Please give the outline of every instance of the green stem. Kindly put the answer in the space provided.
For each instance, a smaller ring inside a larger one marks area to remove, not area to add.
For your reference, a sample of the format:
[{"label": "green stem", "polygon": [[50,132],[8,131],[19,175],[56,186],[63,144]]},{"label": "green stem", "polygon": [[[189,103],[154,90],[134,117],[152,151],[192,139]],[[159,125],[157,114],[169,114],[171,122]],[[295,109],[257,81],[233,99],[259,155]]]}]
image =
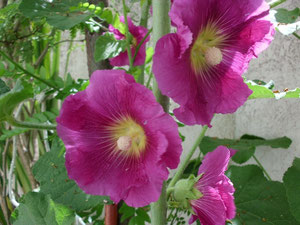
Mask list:
[{"label": "green stem", "polygon": [[127,50],[129,62],[129,71],[133,66],[133,62],[132,55],[130,47],[130,35],[128,26],[127,11],[127,7],[125,1],[126,0],[122,0],[123,7],[123,11],[125,24],[125,33],[127,46]]},{"label": "green stem", "polygon": [[151,204],[151,224],[154,225],[166,225],[167,223],[166,219],[167,211],[167,201],[166,182],[164,182],[163,185],[160,198],[159,199],[157,202]]},{"label": "green stem", "polygon": [[0,49],[0,54],[10,62],[15,65],[15,67],[19,68],[20,70],[29,76],[34,78],[39,81],[58,91],[60,90],[54,85],[46,80],[43,80],[45,79],[39,77],[39,76],[33,74],[25,69],[17,63],[15,62],[8,56],[2,51]]},{"label": "green stem", "polygon": [[270,8],[273,8],[287,1],[285,0],[279,0],[275,1],[270,2],[269,6],[270,4]]},{"label": "green stem", "polygon": [[144,37],[141,41],[137,46],[133,57],[133,63],[135,60],[137,55],[140,48],[145,41],[148,36],[149,36],[152,31],[152,28],[151,28]]},{"label": "green stem", "polygon": [[253,158],[261,169],[262,169],[267,178],[267,179],[271,181],[272,180],[270,176],[265,169],[258,159],[257,159],[255,155],[252,156]]},{"label": "green stem", "polygon": [[[140,26],[147,28],[148,23],[149,11],[151,3],[151,0],[146,0],[143,4],[141,8],[141,13]],[[138,67],[141,69],[141,72],[139,76],[138,77],[137,82],[141,84],[144,84],[145,80],[145,63],[142,65]],[[135,55],[133,61],[134,63],[136,56],[137,52],[136,50]],[[144,40],[143,41],[144,43]]]},{"label": "green stem", "polygon": [[56,129],[56,125],[52,124],[48,124],[36,123],[26,122],[18,121],[14,118],[13,117],[9,117],[8,119],[7,117],[8,122],[12,125],[18,127],[34,129],[39,129],[54,130]]},{"label": "green stem", "polygon": [[291,33],[297,38],[300,40],[300,35],[299,35],[295,32]]},{"label": "green stem", "polygon": [[[170,7],[170,0],[152,0],[153,14],[153,35],[152,35],[154,46],[158,40],[164,35],[170,32],[170,19],[168,14]],[[152,225],[166,225],[167,204],[166,183],[164,182],[162,189],[161,196],[157,202],[151,204],[151,214],[152,216],[151,221]],[[154,82],[154,94],[157,100],[162,106],[166,112],[168,112],[169,104],[169,98],[162,95],[158,87],[156,82]]]},{"label": "green stem", "polygon": [[148,89],[150,87],[150,83],[153,77],[153,73],[151,72],[147,81],[146,86]]},{"label": "green stem", "polygon": [[188,153],[188,154],[184,160],[184,161],[181,162],[177,171],[176,172],[176,173],[172,179],[168,187],[168,194],[170,194],[170,189],[171,191],[173,186],[174,187],[176,183],[181,177],[189,162],[193,155],[195,151],[199,146],[202,140],[203,139],[208,128],[208,126],[203,126],[202,130],[200,134],[196,140],[196,141]]}]

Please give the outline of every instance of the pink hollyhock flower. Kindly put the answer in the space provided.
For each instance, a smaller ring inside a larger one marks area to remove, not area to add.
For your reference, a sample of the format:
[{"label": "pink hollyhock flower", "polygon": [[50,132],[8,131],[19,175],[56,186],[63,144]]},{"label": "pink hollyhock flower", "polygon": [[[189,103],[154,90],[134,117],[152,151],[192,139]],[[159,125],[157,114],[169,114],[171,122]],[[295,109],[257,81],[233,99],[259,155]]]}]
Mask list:
[{"label": "pink hollyhock flower", "polygon": [[120,70],[98,70],[93,73],[87,89],[67,97],[62,106],[57,122],[57,130],[58,134],[66,146],[66,167],[70,178],[75,180],[79,187],[87,193],[94,195],[108,195],[114,202],[118,202],[122,199],[129,205],[135,207],[141,207],[158,200],[160,195],[163,181],[167,179],[169,173],[167,168],[173,169],[177,167],[182,149],[177,125],[170,115],[164,112],[162,108],[156,101],[151,91],[134,81],[133,77]]},{"label": "pink hollyhock flower", "polygon": [[[130,18],[128,16],[128,24],[129,32],[132,36],[133,37],[131,45],[131,49],[132,57],[133,57],[135,52],[138,45],[146,35],[148,31],[145,27],[141,26],[135,26]],[[150,35],[149,35],[141,46],[138,52],[135,60],[133,64],[134,66],[143,65],[145,61],[146,55],[146,44],[150,39]],[[129,65],[127,50],[123,52],[122,52],[117,56],[110,59],[110,64],[113,66],[120,66]],[[111,25],[109,25],[109,31],[112,32],[117,40],[121,40],[125,39],[125,35]],[[123,15],[122,17],[121,15],[120,20],[123,24],[124,22],[125,24]]]},{"label": "pink hollyhock flower", "polygon": [[235,207],[233,194],[235,190],[231,182],[228,177],[226,177],[224,173],[227,168],[230,157],[230,152],[225,146],[220,146],[212,152],[206,154],[198,171],[198,175],[203,174],[196,184],[196,188],[200,191],[203,196],[196,200],[191,200],[190,203],[195,213],[191,218],[189,222],[191,224],[197,219],[199,219],[202,225],[224,225],[226,220],[231,219],[235,217]]},{"label": "pink hollyhock flower", "polygon": [[251,59],[267,48],[273,38],[274,29],[268,18],[269,10],[268,4],[263,0],[177,0],[173,2],[169,15],[173,25],[177,27],[177,33],[168,34],[161,38],[157,43],[153,60],[153,70],[159,87],[163,94],[171,98],[181,106],[173,111],[176,117],[182,122],[188,125],[198,124],[209,125],[214,113],[233,113],[244,103],[252,92],[243,81],[241,74],[245,72]]}]

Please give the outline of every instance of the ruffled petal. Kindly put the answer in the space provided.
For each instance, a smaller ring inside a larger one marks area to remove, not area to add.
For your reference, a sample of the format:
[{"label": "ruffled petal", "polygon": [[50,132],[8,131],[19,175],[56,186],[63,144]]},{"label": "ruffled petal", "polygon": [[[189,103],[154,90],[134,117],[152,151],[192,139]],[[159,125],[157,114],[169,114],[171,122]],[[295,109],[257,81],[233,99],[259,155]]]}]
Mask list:
[{"label": "ruffled petal", "polygon": [[228,163],[230,158],[230,154],[229,150],[225,147],[224,146],[220,146],[217,148],[212,152],[210,152],[206,154],[198,171],[198,174],[204,174],[199,181],[197,185],[200,187],[206,186],[210,186],[214,187],[219,181],[223,179],[224,173],[227,168]]},{"label": "ruffled petal", "polygon": [[224,225],[226,220],[226,209],[224,204],[219,194],[218,190],[211,187],[204,187],[200,190],[203,195],[200,199],[191,201],[191,204],[195,213],[197,217],[200,221],[202,225]]},{"label": "ruffled petal", "polygon": [[235,217],[236,209],[234,201],[234,197],[233,195],[235,190],[230,180],[224,174],[223,180],[217,184],[217,188],[221,197],[226,208],[226,218],[228,219],[232,219]]},{"label": "ruffled petal", "polygon": [[[68,97],[63,104],[60,115],[57,119],[57,130],[66,147],[66,167],[70,178],[75,180],[78,185],[88,194],[101,195],[109,195],[113,201],[118,202],[122,199],[129,205],[135,207],[141,207],[155,201],[159,198],[163,181],[167,179],[169,173],[167,167],[177,167],[181,150],[181,144],[176,123],[162,108],[156,101],[152,92],[142,85],[135,83],[133,77],[120,70],[107,70],[105,71],[95,71],[90,80],[90,84],[86,90]],[[108,128],[124,117],[130,117],[142,128],[146,136],[146,146],[144,151],[137,156],[122,154],[121,150],[116,151],[116,145]]]}]

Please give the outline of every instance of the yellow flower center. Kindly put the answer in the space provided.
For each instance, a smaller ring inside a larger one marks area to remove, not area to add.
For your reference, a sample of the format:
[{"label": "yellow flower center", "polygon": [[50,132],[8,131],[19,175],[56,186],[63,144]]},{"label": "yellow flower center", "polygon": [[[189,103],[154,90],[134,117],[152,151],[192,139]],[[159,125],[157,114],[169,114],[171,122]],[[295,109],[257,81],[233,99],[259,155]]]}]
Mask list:
[{"label": "yellow flower center", "polygon": [[221,46],[226,38],[214,24],[209,24],[200,31],[192,47],[190,55],[191,65],[192,68],[196,74],[202,74],[206,71],[211,67],[220,64],[223,58],[223,55],[221,50]]},{"label": "yellow flower center", "polygon": [[112,138],[112,140],[115,144],[115,151],[117,151],[128,156],[140,156],[141,153],[145,151],[147,140],[143,127],[139,125],[136,121],[129,117],[125,117],[113,125],[109,127],[109,130],[111,130]]}]

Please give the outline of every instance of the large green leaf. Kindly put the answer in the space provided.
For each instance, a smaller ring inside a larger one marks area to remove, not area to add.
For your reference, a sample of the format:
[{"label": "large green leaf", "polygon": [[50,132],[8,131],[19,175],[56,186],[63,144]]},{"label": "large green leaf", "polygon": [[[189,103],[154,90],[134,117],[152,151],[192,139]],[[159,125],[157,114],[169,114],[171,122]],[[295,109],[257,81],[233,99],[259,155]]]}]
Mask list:
[{"label": "large green leaf", "polygon": [[56,202],[66,205],[75,210],[78,211],[86,210],[96,206],[104,201],[109,201],[109,197],[99,196],[94,196],[86,194],[80,189],[74,181],[69,179],[67,173],[65,166],[64,147],[58,139],[54,139],[52,146],[51,151],[42,156],[36,163],[33,168],[33,172],[35,177],[39,182],[41,186],[41,192],[46,194],[50,194],[51,198]]},{"label": "large green leaf", "polygon": [[265,178],[261,169],[254,165],[248,165],[243,167],[231,166],[227,172],[227,174],[233,183],[236,190],[234,195],[236,207],[237,209],[236,218],[232,220],[234,225],[285,225],[299,225],[289,210],[289,207],[285,191],[283,184],[279,182],[269,181]]},{"label": "large green leaf", "polygon": [[232,149],[238,150],[238,152],[232,157],[233,161],[241,164],[245,162],[251,158],[254,153],[257,146],[269,146],[273,148],[287,148],[291,145],[291,141],[288,137],[283,137],[274,139],[266,140],[263,138],[252,135],[245,134],[241,138],[236,140],[232,139],[224,139],[209,137],[208,136],[204,137],[200,145],[200,150],[205,154],[212,151],[221,145],[225,146]]},{"label": "large green leaf", "polygon": [[25,16],[30,18],[34,20],[39,20],[42,18],[46,18],[47,22],[51,25],[57,28],[62,30],[69,29],[78,24],[85,21],[91,17],[91,13],[87,10],[83,10],[83,8],[79,6],[80,0],[55,0],[51,2],[44,0],[22,0],[21,5],[20,3],[19,9]]},{"label": "large green leaf", "polygon": [[281,92],[277,91],[273,91],[267,87],[269,86],[267,85],[260,85],[255,83],[251,81],[248,81],[247,84],[248,86],[253,92],[249,97],[248,99],[270,98],[280,99],[283,98],[300,98],[300,89],[298,88],[297,88],[293,90],[288,90]]},{"label": "large green leaf", "polygon": [[126,42],[123,40],[116,40],[113,34],[109,33],[106,33],[98,38],[95,45],[95,50],[94,57],[96,62],[109,58],[114,57],[118,55],[123,51],[125,50],[126,46]]},{"label": "large green leaf", "polygon": [[300,222],[300,158],[295,158],[292,167],[289,168],[284,175],[283,179],[284,185],[286,189],[287,196],[290,207],[290,209],[295,218]]},{"label": "large green leaf", "polygon": [[16,225],[70,225],[74,222],[75,216],[74,212],[65,206],[55,203],[51,200],[49,195],[46,195],[42,193],[30,192],[24,196],[23,201],[16,210],[17,210],[17,217],[13,224]]},{"label": "large green leaf", "polygon": [[16,83],[15,87],[11,90],[1,95],[0,96],[0,121],[6,120],[8,115],[9,116],[10,116],[17,105],[25,99],[33,97],[33,90],[31,86],[27,83],[23,82],[19,79]]}]

